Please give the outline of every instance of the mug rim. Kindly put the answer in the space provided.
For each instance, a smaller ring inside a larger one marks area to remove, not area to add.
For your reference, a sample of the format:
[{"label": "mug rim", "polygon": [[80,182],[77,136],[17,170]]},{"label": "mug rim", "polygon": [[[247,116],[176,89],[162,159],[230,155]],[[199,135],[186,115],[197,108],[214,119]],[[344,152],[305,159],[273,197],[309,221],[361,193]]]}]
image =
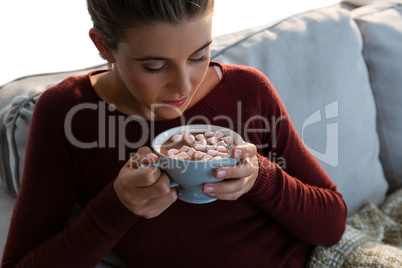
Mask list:
[{"label": "mug rim", "polygon": [[[174,133],[173,133],[166,138],[168,138],[175,134],[177,134],[185,131],[186,130],[196,129],[200,129],[200,131],[206,131],[211,130],[216,131],[220,130],[232,133],[239,139],[240,143],[241,144],[236,144],[236,146],[243,145],[244,141],[240,134],[239,134],[235,131],[229,128],[216,125],[204,124],[194,124],[192,125],[187,125],[179,126],[165,130],[158,134],[153,140],[151,146],[152,150],[160,157],[167,158],[173,161],[175,160],[179,161],[192,162],[213,162],[217,163],[221,162],[225,159],[230,158],[234,159],[230,156],[220,159],[211,160],[207,161],[193,160],[184,160],[172,158],[168,156],[161,153],[160,152],[156,147],[156,140],[161,137],[160,136],[164,135],[168,135],[165,133],[169,131],[174,131]],[[163,144],[157,144],[160,146]],[[213,130],[213,129],[217,129],[218,130]],[[175,131],[175,130],[179,130],[180,131]]]}]

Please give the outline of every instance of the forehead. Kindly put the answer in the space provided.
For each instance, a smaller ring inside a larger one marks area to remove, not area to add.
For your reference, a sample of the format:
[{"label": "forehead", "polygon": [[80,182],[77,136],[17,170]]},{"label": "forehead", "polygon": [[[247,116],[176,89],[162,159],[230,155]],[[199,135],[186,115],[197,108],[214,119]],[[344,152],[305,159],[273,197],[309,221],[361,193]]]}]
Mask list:
[{"label": "forehead", "polygon": [[178,23],[158,22],[147,25],[138,26],[130,28],[126,33],[126,41],[119,43],[119,51],[130,54],[134,57],[135,56],[153,55],[164,56],[195,52],[199,48],[206,43],[211,40],[211,34],[212,18],[208,17],[204,17]]}]

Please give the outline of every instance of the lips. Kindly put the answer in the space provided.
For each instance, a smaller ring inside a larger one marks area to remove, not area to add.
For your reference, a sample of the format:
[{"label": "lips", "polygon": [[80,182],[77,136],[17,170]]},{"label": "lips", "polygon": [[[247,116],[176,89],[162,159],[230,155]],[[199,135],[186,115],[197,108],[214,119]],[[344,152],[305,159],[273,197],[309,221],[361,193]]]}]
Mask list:
[{"label": "lips", "polygon": [[183,105],[187,99],[188,98],[184,98],[184,99],[172,101],[163,101],[163,103],[176,107],[179,107]]}]

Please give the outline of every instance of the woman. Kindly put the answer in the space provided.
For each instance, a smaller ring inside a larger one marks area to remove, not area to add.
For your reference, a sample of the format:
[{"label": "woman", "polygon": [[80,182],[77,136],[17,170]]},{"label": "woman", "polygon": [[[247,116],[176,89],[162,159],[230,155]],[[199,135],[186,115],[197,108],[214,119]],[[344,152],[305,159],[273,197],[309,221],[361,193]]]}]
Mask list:
[{"label": "woman", "polygon": [[[11,225],[2,265],[8,267],[94,267],[109,252],[114,252],[127,267],[157,266],[172,267],[302,267],[306,265],[314,244],[332,245],[338,242],[345,228],[346,206],[335,185],[303,145],[290,121],[283,105],[268,79],[258,71],[249,67],[227,65],[210,61],[211,27],[214,0],[174,1],[152,0],[112,1],[88,0],[88,9],[94,23],[89,35],[101,55],[109,62],[111,69],[92,72],[87,75],[69,78],[43,93],[36,105],[31,127],[23,180]],[[158,168],[138,168],[141,163],[154,163],[158,158],[149,148],[152,137],[165,130],[180,124],[209,123],[231,128],[241,134],[248,143],[232,149],[232,156],[240,159],[239,166],[218,168],[214,176],[224,181],[203,185],[203,192],[219,200],[208,204],[196,205],[178,201],[176,190],[169,187],[169,177]],[[76,202],[83,211],[70,223],[69,218]]]}]

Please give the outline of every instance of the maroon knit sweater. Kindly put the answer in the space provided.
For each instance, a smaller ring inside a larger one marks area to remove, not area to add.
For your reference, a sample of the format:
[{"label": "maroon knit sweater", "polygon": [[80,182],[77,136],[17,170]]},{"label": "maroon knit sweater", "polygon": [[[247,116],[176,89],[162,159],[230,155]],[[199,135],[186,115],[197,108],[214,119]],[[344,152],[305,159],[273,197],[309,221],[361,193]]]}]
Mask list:
[{"label": "maroon knit sweater", "polygon": [[[334,184],[302,143],[289,119],[284,107],[272,85],[262,73],[249,67],[226,65],[219,65],[223,72],[222,80],[209,94],[185,112],[181,118],[155,122],[133,119],[107,106],[96,94],[87,75],[69,78],[43,93],[36,105],[31,125],[22,184],[13,216],[8,239],[3,258],[2,267],[94,267],[111,250],[129,267],[304,267],[308,259],[313,245],[319,244],[326,245],[337,243],[344,231],[347,209],[341,195]],[[260,172],[255,184],[251,190],[236,201],[218,201],[201,205],[189,204],[178,200],[159,216],[152,219],[145,219],[130,212],[121,203],[114,192],[113,183],[123,165],[139,146],[149,145],[151,138],[165,130],[184,123],[209,123],[231,128],[241,134],[243,138],[259,147]],[[75,202],[81,206],[82,212],[70,223],[69,219]]]}]

